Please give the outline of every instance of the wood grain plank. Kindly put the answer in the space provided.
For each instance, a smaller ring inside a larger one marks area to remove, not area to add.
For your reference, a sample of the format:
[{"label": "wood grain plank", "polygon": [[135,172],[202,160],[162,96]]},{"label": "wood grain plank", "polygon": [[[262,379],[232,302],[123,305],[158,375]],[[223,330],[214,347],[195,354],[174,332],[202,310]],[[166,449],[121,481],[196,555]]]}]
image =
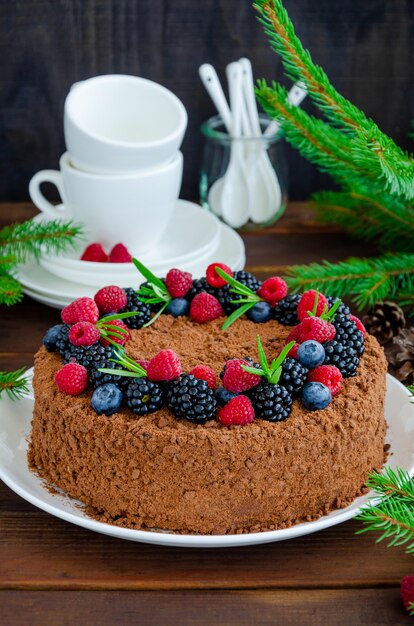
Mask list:
[{"label": "wood grain plank", "polygon": [[227,592],[202,593],[198,592],[91,592],[0,592],[0,600],[2,608],[2,623],[6,626],[49,626],[71,626],[78,624],[113,626],[127,624],[138,624],[142,626],[156,626],[170,624],[185,626],[199,626],[214,624],[222,626],[320,626],[393,626],[413,623],[402,606],[397,589],[377,589],[379,590],[285,591]]},{"label": "wood grain plank", "polygon": [[1,486],[2,505],[0,511],[0,550],[2,557],[0,564],[0,588],[50,589],[197,589],[275,588],[280,589],[391,586],[398,584],[402,577],[412,569],[412,558],[404,554],[403,550],[389,549],[376,543],[373,535],[354,536],[361,523],[354,521],[290,541],[242,548],[205,550],[160,547],[126,541],[91,532],[48,515],[25,503]]}]

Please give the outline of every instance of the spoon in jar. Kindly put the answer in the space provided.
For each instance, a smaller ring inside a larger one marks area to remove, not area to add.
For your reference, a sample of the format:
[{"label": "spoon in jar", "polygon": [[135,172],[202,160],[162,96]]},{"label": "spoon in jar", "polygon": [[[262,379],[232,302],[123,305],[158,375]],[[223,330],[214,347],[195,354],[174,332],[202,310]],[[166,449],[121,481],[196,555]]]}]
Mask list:
[{"label": "spoon in jar", "polygon": [[228,64],[226,70],[229,86],[230,104],[232,120],[231,131],[230,159],[228,167],[223,179],[223,186],[220,201],[222,215],[226,222],[235,229],[244,225],[249,220],[250,190],[247,181],[247,175],[242,143],[240,139],[242,132],[242,68],[238,62]]}]

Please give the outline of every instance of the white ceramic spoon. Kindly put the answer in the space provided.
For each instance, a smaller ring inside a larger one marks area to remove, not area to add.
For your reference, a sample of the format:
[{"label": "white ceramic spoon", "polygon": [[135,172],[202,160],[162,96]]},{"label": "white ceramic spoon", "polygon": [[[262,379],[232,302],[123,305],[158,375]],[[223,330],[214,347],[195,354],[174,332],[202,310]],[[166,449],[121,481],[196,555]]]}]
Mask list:
[{"label": "white ceramic spoon", "polygon": [[[301,82],[296,82],[289,91],[287,99],[289,103],[295,106],[299,106],[304,99],[307,95],[307,91],[305,86]],[[275,120],[273,120],[266,129],[263,134],[264,137],[269,137],[277,133],[280,128],[280,124]]]},{"label": "white ceramic spoon", "polygon": [[[282,195],[280,186],[277,176],[267,153],[265,143],[258,140],[246,141],[246,152],[248,179],[251,200],[249,208],[249,214],[252,221],[258,224],[266,222],[279,212],[282,202]],[[242,80],[243,93],[247,108],[253,137],[261,137],[262,135],[254,91],[254,85],[251,62],[248,58],[243,58],[238,61],[242,69],[243,82]]]},{"label": "white ceramic spoon", "polygon": [[[215,68],[210,64],[205,63],[200,66],[199,71],[200,77],[218,112],[229,135],[231,134],[232,119],[232,115]],[[225,178],[221,177],[213,183],[208,193],[208,203],[212,210],[216,215],[221,216],[221,195]]]},{"label": "white ceramic spoon", "polygon": [[249,189],[247,182],[247,177],[242,142],[237,141],[241,136],[242,126],[242,111],[241,107],[242,101],[242,69],[239,63],[235,62],[227,65],[226,72],[229,85],[230,103],[232,118],[231,134],[236,141],[232,141],[230,148],[230,159],[227,171],[223,178],[223,186],[221,196],[221,210],[223,217],[228,224],[234,228],[238,228],[244,225],[249,219],[249,208],[250,204]]}]

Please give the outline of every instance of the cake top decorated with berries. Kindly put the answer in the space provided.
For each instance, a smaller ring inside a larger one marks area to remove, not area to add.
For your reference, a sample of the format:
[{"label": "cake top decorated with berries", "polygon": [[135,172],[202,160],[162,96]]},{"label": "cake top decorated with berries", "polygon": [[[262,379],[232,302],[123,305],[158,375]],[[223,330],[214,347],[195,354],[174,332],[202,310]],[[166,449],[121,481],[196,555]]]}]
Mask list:
[{"label": "cake top decorated with berries", "polygon": [[[214,263],[207,268],[205,277],[194,280],[189,273],[173,267],[163,279],[157,277],[138,260],[133,261],[146,280],[138,287],[123,288],[112,285],[99,290],[93,298],[79,298],[61,311],[62,323],[48,330],[44,339],[44,347],[62,356],[62,367],[55,373],[55,382],[60,393],[70,395],[89,394],[91,407],[95,412],[109,417],[126,408],[133,419],[165,409],[179,420],[205,425],[214,420],[221,427],[246,426],[256,420],[278,423],[288,419],[295,404],[299,402],[304,411],[323,410],[335,401],[335,395],[340,393],[344,378],[355,376],[364,347],[365,328],[340,300],[312,290],[301,295],[290,294],[283,278],[276,276],[262,282],[246,271],[233,272],[224,264]],[[211,332],[211,341],[202,342],[206,352],[189,357],[188,349],[198,344],[198,335]],[[248,320],[243,329],[244,339],[239,330],[242,319]],[[187,338],[190,343],[184,352],[181,347]],[[156,335],[156,345],[151,342]]]}]

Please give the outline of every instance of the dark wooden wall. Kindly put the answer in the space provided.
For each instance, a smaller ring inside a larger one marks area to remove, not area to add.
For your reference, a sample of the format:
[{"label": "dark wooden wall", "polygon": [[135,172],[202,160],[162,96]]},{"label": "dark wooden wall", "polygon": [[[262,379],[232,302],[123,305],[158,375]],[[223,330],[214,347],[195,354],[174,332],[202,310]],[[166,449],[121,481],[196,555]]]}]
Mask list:
[{"label": "dark wooden wall", "polygon": [[[199,80],[197,70],[201,62],[213,62],[222,77],[225,65],[243,54],[252,58],[256,76],[282,79],[280,61],[271,51],[249,0],[0,0],[0,201],[27,199],[27,182],[38,169],[57,167],[59,155],[64,151],[62,113],[65,96],[72,82],[101,73],[124,73],[137,74],[160,82],[176,92],[189,112],[189,126],[183,147],[185,158],[185,172],[182,197],[196,198],[202,140],[199,131],[200,123],[213,112],[213,108]],[[285,0],[285,4],[305,45],[310,49],[315,60],[323,65],[334,84],[379,123],[381,127],[406,147],[410,147],[408,136],[414,116],[414,0]],[[292,198],[304,198],[328,182],[312,167],[289,149],[290,193]]]}]

